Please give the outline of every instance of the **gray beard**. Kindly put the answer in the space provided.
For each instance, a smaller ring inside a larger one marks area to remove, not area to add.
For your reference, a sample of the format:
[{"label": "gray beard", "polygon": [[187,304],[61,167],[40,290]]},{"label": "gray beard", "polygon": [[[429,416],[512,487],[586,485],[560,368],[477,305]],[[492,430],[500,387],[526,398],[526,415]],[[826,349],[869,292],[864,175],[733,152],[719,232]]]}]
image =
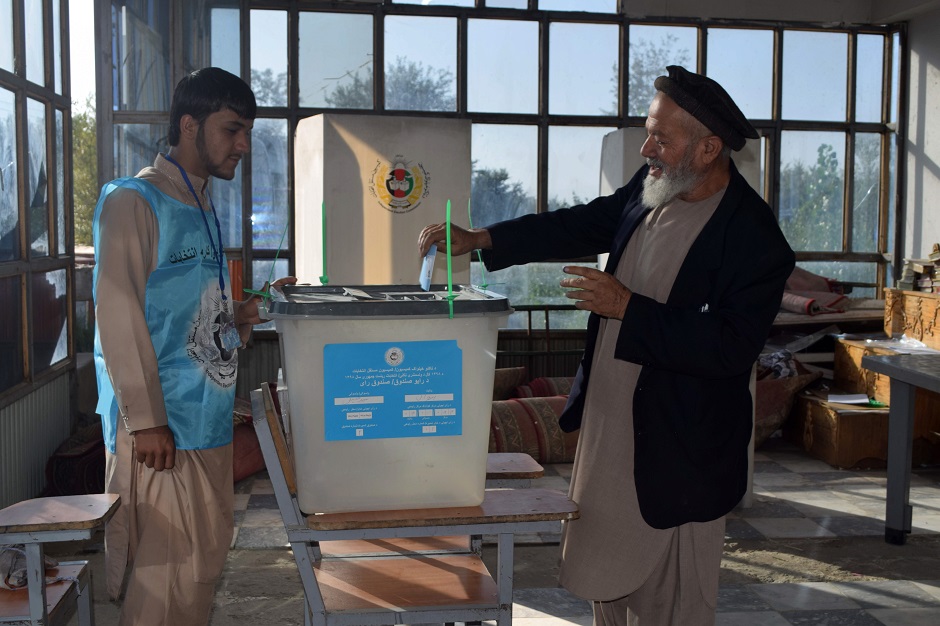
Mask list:
[{"label": "gray beard", "polygon": [[[690,162],[684,159],[676,168],[664,168],[660,177],[656,178],[648,175],[643,182],[643,189],[641,199],[643,204],[652,209],[661,207],[678,196],[694,189],[702,178],[690,168]],[[662,163],[648,158],[648,163],[661,167]]]}]

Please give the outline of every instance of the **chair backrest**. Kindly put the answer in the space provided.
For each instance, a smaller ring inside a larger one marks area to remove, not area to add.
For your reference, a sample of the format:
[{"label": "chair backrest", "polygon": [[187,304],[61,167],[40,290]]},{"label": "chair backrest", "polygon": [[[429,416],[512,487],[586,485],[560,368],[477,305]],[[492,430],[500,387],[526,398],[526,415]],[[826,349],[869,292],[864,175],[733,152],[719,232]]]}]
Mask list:
[{"label": "chair backrest", "polygon": [[298,524],[305,524],[305,516],[300,510],[296,500],[297,488],[294,466],[279,415],[277,411],[268,384],[251,392],[252,412],[252,420],[259,442],[281,515],[285,525]]},{"label": "chair backrest", "polygon": [[282,471],[289,490],[292,495],[297,494],[296,479],[293,461],[285,436],[279,413],[275,407],[269,386],[263,386],[262,392],[267,422]]}]

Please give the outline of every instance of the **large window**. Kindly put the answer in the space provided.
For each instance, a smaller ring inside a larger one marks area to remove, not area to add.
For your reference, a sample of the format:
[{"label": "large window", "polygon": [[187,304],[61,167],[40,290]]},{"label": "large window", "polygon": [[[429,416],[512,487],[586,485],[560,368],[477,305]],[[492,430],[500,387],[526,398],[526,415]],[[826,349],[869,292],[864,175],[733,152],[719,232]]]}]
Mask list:
[{"label": "large window", "polygon": [[63,3],[59,0],[8,0],[0,5],[0,304],[0,405],[28,391],[48,377],[58,375],[70,365],[72,352],[71,313],[71,179],[66,173],[71,171],[70,104],[63,75],[68,62],[62,25]]},{"label": "large window", "polygon": [[[833,278],[855,283],[856,294],[875,296],[887,281],[894,239],[900,35],[890,28],[792,24],[749,24],[702,20],[642,21],[619,14],[615,0],[398,0],[371,2],[205,0],[182,4],[184,50],[172,50],[164,3],[138,0],[111,12],[119,57],[111,62],[115,153],[110,175],[134,174],[138,155],[149,162],[163,134],[152,130],[164,122],[171,82],[165,68],[193,69],[211,63],[241,74],[254,88],[260,105],[251,154],[233,182],[213,182],[215,197],[224,199],[223,224],[233,271],[246,283],[294,269],[293,133],[300,119],[323,112],[465,118],[472,121],[471,219],[476,226],[532,212],[550,211],[597,196],[603,135],[622,127],[642,127],[656,78],[672,63],[712,76],[728,90],[761,134],[761,193],[776,212],[802,266]],[[565,304],[557,266],[551,264],[485,276],[474,262],[471,278],[510,293],[514,304]],[[98,0],[108,7],[123,4]]]}]

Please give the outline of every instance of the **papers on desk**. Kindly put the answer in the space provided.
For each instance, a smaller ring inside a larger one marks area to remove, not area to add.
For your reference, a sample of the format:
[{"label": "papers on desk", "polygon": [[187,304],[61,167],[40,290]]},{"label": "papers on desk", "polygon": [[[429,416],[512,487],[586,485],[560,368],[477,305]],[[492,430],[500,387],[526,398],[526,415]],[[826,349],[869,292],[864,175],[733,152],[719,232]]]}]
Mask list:
[{"label": "papers on desk", "polygon": [[898,354],[936,354],[940,351],[929,347],[921,341],[903,335],[899,338],[872,339],[868,338],[861,339],[865,342],[866,347],[890,349]]},{"label": "papers on desk", "polygon": [[831,403],[854,404],[861,404],[868,405],[870,401],[869,397],[867,395],[858,393],[852,394],[829,393],[828,396],[827,401]]},{"label": "papers on desk", "polygon": [[875,410],[886,410],[887,406],[883,403],[874,401],[865,394],[859,393],[846,393],[832,392],[825,386],[821,388],[809,389],[805,389],[803,393],[816,398],[825,402],[833,409],[843,412],[849,411],[854,412],[863,412]]}]

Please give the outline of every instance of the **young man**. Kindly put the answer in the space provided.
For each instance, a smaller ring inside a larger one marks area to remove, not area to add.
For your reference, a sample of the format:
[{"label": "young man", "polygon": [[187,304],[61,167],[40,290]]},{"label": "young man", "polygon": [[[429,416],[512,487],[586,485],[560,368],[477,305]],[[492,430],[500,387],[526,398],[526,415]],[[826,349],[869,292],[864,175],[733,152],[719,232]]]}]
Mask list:
[{"label": "young man", "polygon": [[[784,285],[795,259],[769,207],[738,173],[729,155],[758,135],[724,90],[710,79],[670,65],[667,76],[659,77],[646,124],[648,136],[640,152],[648,161],[622,189],[584,205],[525,217],[470,231],[453,228],[451,243],[454,254],[480,249],[489,270],[535,261],[610,253],[607,270],[569,266],[561,283],[578,308],[590,311],[584,357],[560,424],[566,432],[581,428],[569,493],[580,509],[580,518],[566,525],[562,546],[561,584],[575,594],[593,601],[595,625],[708,626],[714,623],[725,516],[745,494],[751,421],[750,371],[763,346],[780,303]],[[422,255],[432,243],[444,245],[445,225],[425,227],[418,240]]]},{"label": "young man", "polygon": [[256,300],[235,301],[231,292],[218,217],[207,188],[210,176],[231,180],[242,156],[249,151],[249,137],[256,111],[255,97],[243,80],[218,68],[204,68],[184,77],[175,88],[170,114],[169,150],[132,178],[117,179],[104,186],[94,216],[96,336],[95,355],[103,429],[107,448],[106,491],[121,494],[122,504],[106,531],[107,590],[113,599],[119,598],[128,568],[120,625],[206,625],[233,531],[232,418],[238,349],[249,336],[253,325],[260,322]]}]

